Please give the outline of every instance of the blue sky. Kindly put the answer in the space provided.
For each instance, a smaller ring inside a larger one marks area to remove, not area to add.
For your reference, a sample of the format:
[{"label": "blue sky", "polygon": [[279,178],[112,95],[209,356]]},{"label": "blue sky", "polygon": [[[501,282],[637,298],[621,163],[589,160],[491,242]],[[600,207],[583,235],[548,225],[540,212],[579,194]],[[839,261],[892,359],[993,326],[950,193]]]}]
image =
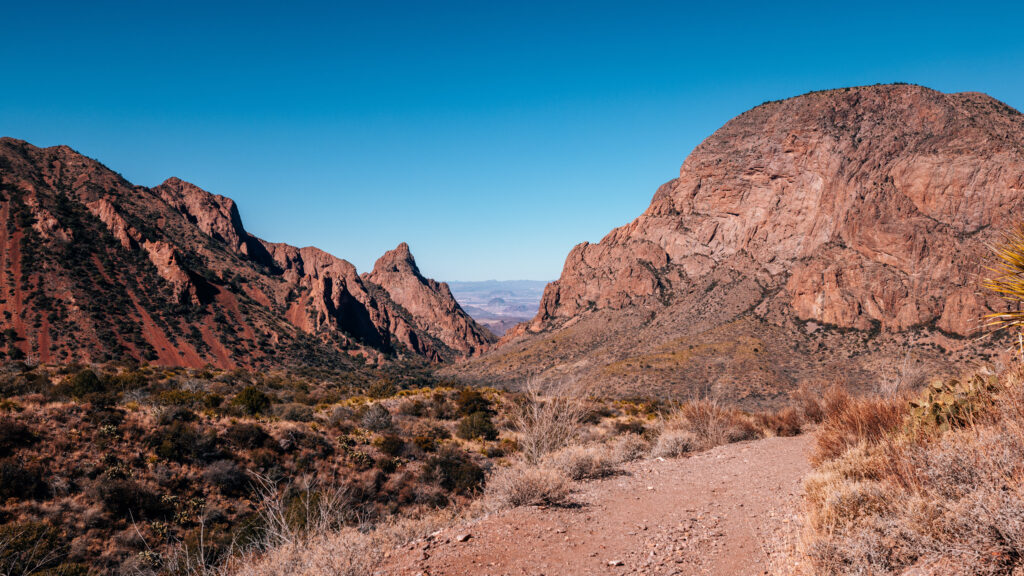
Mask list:
[{"label": "blue sky", "polygon": [[691,148],[730,118],[759,103],[818,89],[893,81],[915,82],[945,91],[981,91],[1024,109],[1024,7],[1017,3],[836,3],[530,2],[420,2],[309,3],[2,2],[0,133],[44,146],[66,144],[105,163],[135,183],[152,186],[173,175],[237,200],[247,229],[269,240],[322,247],[367,271],[379,254],[406,240],[425,274],[444,280],[554,279],[573,244],[595,240],[644,211],[658,185],[674,177]]}]

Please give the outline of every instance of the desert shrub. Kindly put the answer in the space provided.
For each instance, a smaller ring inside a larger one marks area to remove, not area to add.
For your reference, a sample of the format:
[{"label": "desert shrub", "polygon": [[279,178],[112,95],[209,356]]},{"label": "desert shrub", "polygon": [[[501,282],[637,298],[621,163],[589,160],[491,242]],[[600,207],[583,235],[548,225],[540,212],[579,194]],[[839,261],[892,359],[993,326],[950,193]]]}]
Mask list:
[{"label": "desert shrub", "polygon": [[50,380],[44,373],[27,373],[9,376],[4,378],[0,378],[0,397],[39,393],[44,394],[56,392],[51,387]]},{"label": "desert shrub", "polygon": [[272,403],[272,398],[254,386],[247,386],[232,399],[231,404],[237,407],[244,413],[250,415],[258,415],[268,411]]},{"label": "desert shrub", "polygon": [[110,426],[117,427],[124,421],[125,411],[116,408],[106,407],[102,408],[98,407],[93,407],[93,409],[88,411],[87,416],[88,421],[95,426],[100,427]]},{"label": "desert shrub", "polygon": [[630,462],[644,457],[650,449],[650,445],[641,435],[628,433],[622,435],[616,439],[613,445],[613,449],[616,457],[620,462]]},{"label": "desert shrub", "polygon": [[224,437],[237,447],[241,449],[255,450],[255,449],[274,446],[271,436],[259,425],[252,423],[237,423],[229,426],[224,433]]},{"label": "desert shrub", "polygon": [[417,399],[415,400],[407,400],[401,403],[398,409],[400,414],[416,417],[424,417],[427,413],[427,409],[426,404],[421,400]]},{"label": "desert shrub", "polygon": [[277,445],[282,451],[289,452],[304,450],[314,454],[318,457],[325,457],[333,453],[333,447],[326,441],[322,435],[303,425],[290,425],[277,430]]},{"label": "desert shrub", "polygon": [[159,415],[157,419],[158,424],[163,425],[169,425],[175,422],[193,422],[197,420],[198,416],[191,410],[183,406],[173,406],[162,411]]},{"label": "desert shrub", "polygon": [[225,576],[279,576],[289,574],[346,576],[362,576],[379,573],[384,551],[391,547],[390,543],[376,534],[367,534],[352,527],[339,530],[314,533],[274,545],[263,544],[264,552],[245,561],[232,564],[230,570],[225,571]]},{"label": "desert shrub", "polygon": [[561,472],[549,468],[519,464],[514,466],[497,469],[488,480],[485,497],[491,506],[499,509],[535,505],[546,505],[561,506],[569,504],[570,483]]},{"label": "desert shrub", "polygon": [[328,420],[331,425],[338,428],[349,428],[354,417],[354,413],[351,408],[344,406],[335,406],[332,410]]},{"label": "desert shrub", "polygon": [[405,447],[405,443],[401,437],[392,434],[388,434],[379,437],[374,441],[374,445],[383,453],[390,456],[396,456],[400,454]]},{"label": "desert shrub", "polygon": [[617,470],[618,461],[608,448],[604,446],[571,446],[544,457],[544,463],[551,467],[560,471],[569,479],[578,481],[580,480],[601,478],[614,474]]},{"label": "desert shrub", "polygon": [[84,369],[65,378],[57,388],[57,393],[77,399],[85,399],[89,396],[106,392],[106,388],[102,381],[96,373],[90,369]]},{"label": "desert shrub", "polygon": [[363,427],[373,431],[380,432],[390,430],[392,426],[392,418],[390,413],[386,407],[379,403],[374,403],[366,408],[360,420]]},{"label": "desert shrub", "polygon": [[493,412],[491,403],[479,390],[471,388],[463,388],[457,395],[455,400],[459,416],[468,416],[477,413],[489,413]]},{"label": "desert shrub", "polygon": [[15,449],[29,445],[35,441],[36,437],[29,427],[24,424],[5,417],[6,418],[0,419],[0,457],[11,454]]},{"label": "desert shrub", "polygon": [[456,431],[457,436],[464,439],[482,439],[491,441],[497,439],[498,435],[498,431],[493,422],[489,413],[478,411],[463,417],[458,424]]},{"label": "desert shrub", "polygon": [[131,479],[108,479],[98,484],[96,491],[98,499],[111,514],[118,518],[131,519],[144,519],[149,520],[161,518],[174,511],[160,498],[159,495]]},{"label": "desert shrub", "polygon": [[1022,390],[1019,370],[1007,370],[997,383],[986,375],[938,383],[925,390],[912,404],[901,398],[853,398],[835,391],[826,396],[826,412],[813,457],[815,471],[805,480],[810,530],[807,549],[811,563],[819,574],[1013,574],[1024,568],[1019,551],[1024,549],[1024,508],[1020,480],[1024,475],[1024,413],[1016,408]]},{"label": "desert shrub", "polygon": [[61,564],[62,559],[67,557],[66,543],[58,528],[42,522],[11,522],[0,526],[0,574],[11,575],[26,575],[47,573],[55,575],[72,574],[83,574],[79,571],[71,571],[74,566]]},{"label": "desert shrub", "polygon": [[108,387],[118,389],[125,392],[143,389],[149,384],[145,374],[136,370],[128,370],[109,377]]},{"label": "desert shrub", "polygon": [[218,448],[218,439],[213,429],[202,432],[193,424],[179,421],[175,421],[171,425],[160,428],[151,435],[149,441],[160,457],[179,462],[210,461],[220,457],[221,453]]},{"label": "desert shrub", "polygon": [[209,465],[203,472],[203,477],[206,482],[216,487],[223,493],[227,495],[242,495],[248,491],[249,483],[249,479],[247,473],[233,461],[229,460],[218,460]]},{"label": "desert shrub", "polygon": [[437,419],[446,420],[450,420],[455,418],[457,414],[446,394],[438,391],[431,396],[429,408],[431,416]]},{"label": "desert shrub", "polygon": [[652,452],[652,456],[664,458],[673,458],[685,455],[701,449],[702,442],[694,433],[683,430],[665,430],[658,437]]},{"label": "desert shrub", "polygon": [[397,459],[390,457],[383,457],[377,459],[374,464],[381,471],[386,474],[392,474],[398,469],[399,463]]},{"label": "desert shrub", "polygon": [[422,435],[418,435],[413,438],[414,445],[424,452],[432,452],[436,451],[438,447],[438,440],[432,436]]},{"label": "desert shrub", "polygon": [[445,489],[460,494],[469,494],[475,491],[483,484],[485,477],[483,469],[472,461],[469,456],[454,446],[445,446],[434,456],[427,460],[424,470],[425,479],[429,481],[436,481]]},{"label": "desert shrub", "polygon": [[295,403],[287,403],[289,404],[280,405],[274,408],[275,415],[284,420],[298,422],[309,422],[313,420],[313,411],[311,407],[303,404]]},{"label": "desert shrub", "polygon": [[614,426],[614,430],[619,434],[626,434],[643,435],[646,430],[644,423],[640,420],[634,418],[632,419],[615,421]]},{"label": "desert shrub", "polygon": [[536,390],[529,387],[527,391],[511,417],[513,427],[519,434],[518,442],[524,458],[531,463],[538,463],[543,456],[571,444],[580,434],[586,410],[584,404],[577,398],[564,394],[544,397]]},{"label": "desert shrub", "polygon": [[799,435],[802,430],[802,420],[800,412],[794,407],[789,406],[777,411],[768,413],[764,412],[758,414],[756,419],[759,427],[769,435],[775,436],[786,437]]},{"label": "desert shrub", "polygon": [[40,465],[26,465],[13,458],[0,459],[0,502],[9,498],[26,499],[44,499],[48,497],[50,492],[49,487],[45,480],[45,473]]},{"label": "desert shrub", "polygon": [[384,378],[373,381],[367,389],[366,395],[371,398],[378,399],[388,398],[395,395],[397,388],[393,380],[387,378]]}]

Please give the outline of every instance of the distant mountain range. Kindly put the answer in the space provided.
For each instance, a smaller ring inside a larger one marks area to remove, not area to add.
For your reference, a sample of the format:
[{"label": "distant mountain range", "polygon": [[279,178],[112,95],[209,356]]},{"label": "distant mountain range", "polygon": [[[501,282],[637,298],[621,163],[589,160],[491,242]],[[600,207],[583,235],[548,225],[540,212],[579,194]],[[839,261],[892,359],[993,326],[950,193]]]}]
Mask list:
[{"label": "distant mountain range", "polygon": [[544,281],[523,280],[503,281],[490,280],[473,282],[465,281],[449,281],[448,284],[454,296],[462,306],[477,322],[486,326],[497,336],[501,336],[509,329],[519,323],[531,319],[537,312],[544,288],[548,283]]}]

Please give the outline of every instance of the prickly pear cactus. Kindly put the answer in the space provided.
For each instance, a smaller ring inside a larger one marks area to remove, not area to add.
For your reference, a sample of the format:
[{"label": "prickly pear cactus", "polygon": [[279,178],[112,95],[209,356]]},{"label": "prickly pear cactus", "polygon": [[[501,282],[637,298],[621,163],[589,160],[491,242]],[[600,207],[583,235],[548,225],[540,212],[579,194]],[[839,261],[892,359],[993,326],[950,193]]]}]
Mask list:
[{"label": "prickly pear cactus", "polygon": [[931,383],[920,399],[910,402],[912,420],[920,426],[937,428],[943,431],[968,425],[990,402],[996,387],[995,377],[978,374],[962,380],[955,378]]}]

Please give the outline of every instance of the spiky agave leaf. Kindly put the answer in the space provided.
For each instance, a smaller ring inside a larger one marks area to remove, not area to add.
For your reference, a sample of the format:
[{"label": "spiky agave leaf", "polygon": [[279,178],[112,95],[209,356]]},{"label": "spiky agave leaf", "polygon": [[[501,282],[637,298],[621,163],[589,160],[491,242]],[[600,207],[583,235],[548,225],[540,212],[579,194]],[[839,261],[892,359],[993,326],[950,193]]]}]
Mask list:
[{"label": "spiky agave leaf", "polygon": [[985,316],[991,326],[998,328],[1024,327],[1024,309],[1021,308],[1024,303],[1024,224],[1005,234],[1001,242],[990,247],[996,259],[996,265],[987,268],[991,276],[983,280],[982,286],[999,294],[1005,299],[1016,305],[1014,310],[993,313]]}]

